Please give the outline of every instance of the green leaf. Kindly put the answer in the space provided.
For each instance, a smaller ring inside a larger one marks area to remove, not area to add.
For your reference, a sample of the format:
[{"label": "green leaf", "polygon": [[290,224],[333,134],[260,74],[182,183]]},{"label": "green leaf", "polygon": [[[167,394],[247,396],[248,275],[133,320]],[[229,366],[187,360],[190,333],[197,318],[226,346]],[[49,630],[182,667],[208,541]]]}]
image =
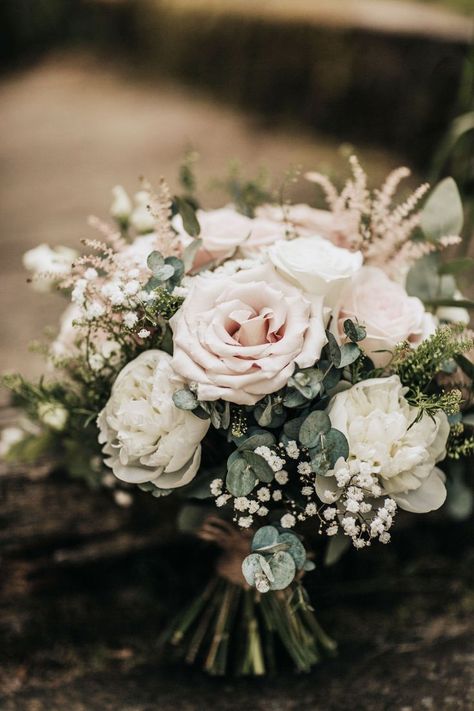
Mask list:
[{"label": "green leaf", "polygon": [[357,360],[361,353],[360,348],[354,343],[350,343],[340,346],[340,359],[339,368],[345,367],[351,364]]},{"label": "green leaf", "polygon": [[268,525],[262,527],[258,529],[254,535],[251,546],[251,551],[257,551],[260,549],[269,547],[274,545],[278,543],[279,539],[279,533],[277,529],[273,526]]},{"label": "green leaf", "polygon": [[462,203],[457,186],[452,177],[446,178],[437,185],[428,198],[422,210],[420,223],[422,231],[427,238],[432,241],[438,241],[444,236],[459,235],[462,229],[463,223],[463,210]]},{"label": "green leaf", "polygon": [[242,450],[241,455],[242,457],[249,466],[256,477],[261,481],[267,483],[271,482],[274,478],[274,474],[271,468],[264,458],[252,451]]},{"label": "green leaf", "polygon": [[349,455],[349,448],[347,440],[343,433],[336,429],[332,428],[320,438],[311,453],[313,462],[313,455],[319,454],[321,452],[327,456],[331,468],[335,466],[336,461],[341,457],[346,460]]},{"label": "green leaf", "polygon": [[263,446],[270,447],[274,445],[276,441],[275,437],[272,433],[262,429],[253,432],[245,439],[238,444],[238,450],[248,450],[253,451],[258,447]]},{"label": "green leaf", "polygon": [[284,532],[279,535],[279,542],[284,543],[288,545],[288,549],[287,551],[292,557],[298,570],[303,568],[306,558],[306,549],[298,537],[293,532]]},{"label": "green leaf", "polygon": [[173,266],[169,264],[164,264],[156,269],[154,272],[154,279],[159,281],[161,283],[165,282],[172,278],[175,272],[175,270]]},{"label": "green leaf", "polygon": [[287,551],[280,551],[273,555],[269,562],[270,568],[274,577],[274,580],[271,584],[271,590],[282,590],[289,586],[295,577],[296,567],[293,557]]},{"label": "green leaf", "polygon": [[443,307],[456,307],[468,309],[474,309],[474,302],[466,299],[460,299],[458,300],[450,298],[439,298],[441,299],[436,299],[425,301],[426,304],[434,308]]},{"label": "green leaf", "polygon": [[182,219],[184,229],[190,236],[197,237],[200,233],[200,227],[194,207],[187,199],[179,196],[175,196],[174,200],[177,209]]},{"label": "green leaf", "polygon": [[366,337],[366,329],[362,326],[356,323],[350,319],[346,319],[343,325],[344,331],[348,338],[354,343],[364,340]]},{"label": "green leaf", "polygon": [[327,414],[323,411],[315,410],[308,415],[302,424],[299,431],[299,440],[304,447],[310,448],[315,447],[322,433],[328,432],[331,428],[331,423]]},{"label": "green leaf", "polygon": [[324,561],[324,566],[330,566],[335,564],[348,549],[351,543],[351,539],[346,535],[340,532],[330,538],[325,552]]},{"label": "green leaf", "polygon": [[179,409],[186,410],[193,410],[197,408],[199,404],[197,399],[193,393],[188,389],[184,388],[174,392],[172,398],[174,403]]},{"label": "green leaf", "polygon": [[234,497],[246,496],[251,493],[257,482],[257,477],[246,461],[242,457],[238,457],[229,467],[226,478],[226,488]]},{"label": "green leaf", "polygon": [[467,358],[463,354],[459,354],[454,357],[455,361],[458,365],[469,378],[474,382],[474,364]]},{"label": "green leaf", "polygon": [[330,331],[326,331],[326,335],[328,339],[327,350],[328,348],[329,358],[331,363],[338,368],[340,367],[341,355],[340,348],[335,337]]},{"label": "green leaf", "polygon": [[265,560],[262,555],[256,553],[252,553],[243,560],[242,567],[242,572],[247,582],[250,586],[255,586],[255,579],[258,574],[262,572],[263,566],[265,564]]},{"label": "green leaf", "polygon": [[202,244],[202,239],[194,239],[185,249],[182,256],[183,261],[185,270],[187,272],[192,268],[194,261],[196,255]]},{"label": "green leaf", "polygon": [[157,269],[164,265],[164,259],[160,252],[156,251],[152,251],[148,256],[147,261],[147,266],[154,274]]},{"label": "green leaf", "polygon": [[301,425],[305,419],[305,416],[301,416],[287,421],[284,425],[283,429],[284,433],[289,439],[294,441],[298,440],[299,432]]},{"label": "green leaf", "polygon": [[[285,391],[283,399],[283,403],[286,407],[290,408],[294,408],[299,407],[307,402],[308,398],[301,391],[301,389],[298,390],[294,388],[287,387]],[[312,390],[308,389],[307,394],[311,397],[311,391]]]},{"label": "green leaf", "polygon": [[438,270],[439,274],[450,274],[455,275],[474,268],[474,259],[470,257],[464,257],[445,262],[441,264]]}]

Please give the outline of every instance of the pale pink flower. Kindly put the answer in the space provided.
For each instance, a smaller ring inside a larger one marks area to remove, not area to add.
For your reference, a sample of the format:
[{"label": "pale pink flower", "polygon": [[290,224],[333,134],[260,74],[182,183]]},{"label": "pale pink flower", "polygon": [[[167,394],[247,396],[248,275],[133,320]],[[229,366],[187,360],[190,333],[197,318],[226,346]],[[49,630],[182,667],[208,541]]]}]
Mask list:
[{"label": "pale pink flower", "polygon": [[266,204],[256,209],[256,216],[280,223],[285,223],[300,236],[316,235],[327,239],[339,247],[351,248],[358,234],[358,218],[348,213],[337,214],[328,210],[316,209],[305,204],[285,205],[285,206]]},{"label": "pale pink flower", "polygon": [[209,401],[223,399],[238,404],[254,404],[267,394],[274,392],[286,385],[296,366],[303,368],[311,366],[319,359],[322,348],[326,342],[321,297],[309,295],[281,279],[269,263],[241,272],[229,277],[214,276],[195,278],[184,304],[170,322],[173,332],[174,349],[172,365],[175,371],[190,383],[196,385],[198,399]]},{"label": "pale pink flower", "polygon": [[382,270],[376,267],[363,267],[344,289],[334,312],[332,330],[341,340],[344,336],[343,323],[347,318],[358,322],[366,328],[367,336],[360,344],[376,367],[385,367],[391,360],[391,354],[396,345],[405,340],[415,346],[434,332],[436,325],[433,316],[425,311],[421,300],[416,297],[410,297],[402,286],[390,280]]}]

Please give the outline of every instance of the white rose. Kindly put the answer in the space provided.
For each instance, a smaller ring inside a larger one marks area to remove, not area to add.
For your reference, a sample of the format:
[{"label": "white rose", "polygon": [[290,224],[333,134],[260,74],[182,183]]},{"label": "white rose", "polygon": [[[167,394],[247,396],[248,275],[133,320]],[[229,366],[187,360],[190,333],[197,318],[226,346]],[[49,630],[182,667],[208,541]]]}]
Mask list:
[{"label": "white rose", "polygon": [[[378,481],[385,494],[393,498],[402,509],[417,513],[424,513],[438,508],[444,503],[446,496],[443,473],[434,466],[446,456],[446,444],[450,429],[446,415],[440,411],[432,418],[425,414],[417,423],[418,408],[410,405],[404,396],[406,391],[397,375],[389,377],[362,381],[346,391],[337,394],[330,403],[328,411],[332,426],[342,432],[348,439],[350,458],[369,463],[375,469],[379,468]],[[334,478],[317,475],[318,491],[332,488],[325,483]]]},{"label": "white rose", "polygon": [[132,212],[132,203],[127,193],[123,187],[117,184],[112,190],[113,200],[110,209],[110,215],[120,221],[127,220]]},{"label": "white rose", "polygon": [[189,483],[197,473],[201,458],[201,442],[209,427],[209,421],[201,419],[189,412],[177,408],[172,401],[173,392],[183,384],[171,368],[171,357],[163,351],[151,350],[143,353],[124,367],[114,383],[109,401],[98,417],[99,442],[104,445],[103,451],[108,457],[105,461],[117,478],[130,483],[141,483],[150,482],[159,489],[173,489]]},{"label": "white rose", "polygon": [[79,254],[74,250],[64,246],[59,246],[52,248],[45,244],[41,244],[35,248],[27,251],[23,256],[23,264],[26,269],[32,273],[33,278],[32,285],[35,290],[41,292],[46,292],[51,290],[58,281],[69,273],[72,265]]},{"label": "white rose", "polygon": [[343,248],[337,247],[327,240],[319,236],[301,237],[287,241],[279,241],[269,248],[269,257],[278,271],[293,284],[298,286],[308,293],[323,296],[327,305],[333,305],[338,296],[341,289],[362,266],[363,258],[361,252],[351,252]]}]

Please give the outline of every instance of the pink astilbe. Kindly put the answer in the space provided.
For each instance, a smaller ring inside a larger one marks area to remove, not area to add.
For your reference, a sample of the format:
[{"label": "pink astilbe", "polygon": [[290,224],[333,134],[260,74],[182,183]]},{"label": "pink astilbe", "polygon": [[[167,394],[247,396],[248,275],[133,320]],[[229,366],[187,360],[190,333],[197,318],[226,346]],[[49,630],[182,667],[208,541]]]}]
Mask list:
[{"label": "pink astilbe", "polygon": [[155,191],[148,181],[143,180],[143,188],[149,195],[149,203],[148,208],[151,214],[156,219],[155,229],[157,236],[157,245],[156,249],[165,257],[172,256],[178,256],[183,249],[171,224],[172,214],[172,200],[169,186],[163,178],[159,182],[158,190]]},{"label": "pink astilbe", "polygon": [[320,186],[324,192],[328,205],[335,216],[339,218],[350,218],[355,228],[353,233],[347,237],[352,249],[363,251],[365,263],[381,267],[392,277],[396,279],[405,274],[413,263],[422,256],[458,242],[460,238],[456,236],[447,236],[434,243],[413,238],[416,228],[420,226],[421,212],[416,209],[420,201],[426,194],[430,187],[428,183],[421,184],[404,202],[394,205],[393,201],[401,180],[410,176],[410,170],[405,167],[399,167],[391,172],[380,189],[376,189],[371,192],[367,189],[367,176],[355,157],[351,155],[350,162],[352,177],[348,179],[340,193],[326,176],[313,172],[307,173],[306,178]]}]

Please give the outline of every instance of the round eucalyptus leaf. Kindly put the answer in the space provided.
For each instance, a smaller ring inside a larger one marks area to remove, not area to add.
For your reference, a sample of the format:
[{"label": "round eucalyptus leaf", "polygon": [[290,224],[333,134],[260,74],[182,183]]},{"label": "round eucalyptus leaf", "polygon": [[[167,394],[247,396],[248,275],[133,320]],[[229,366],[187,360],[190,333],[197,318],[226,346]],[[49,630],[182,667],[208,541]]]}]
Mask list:
[{"label": "round eucalyptus leaf", "polygon": [[243,560],[242,567],[242,572],[246,581],[249,585],[254,586],[255,580],[256,575],[262,572],[262,561],[265,563],[264,557],[257,553],[252,553]]},{"label": "round eucalyptus leaf", "polygon": [[279,535],[279,542],[284,543],[288,545],[288,549],[287,551],[292,557],[298,570],[302,569],[305,563],[306,557],[306,551],[304,546],[298,537],[294,534],[290,532],[284,532]]},{"label": "round eucalyptus leaf", "polygon": [[264,458],[252,451],[243,450],[240,455],[249,466],[256,477],[261,481],[267,483],[271,482],[274,477],[274,473]]},{"label": "round eucalyptus leaf", "polygon": [[164,264],[157,268],[154,272],[154,277],[161,282],[167,281],[175,274],[175,269],[172,265],[168,264]]},{"label": "round eucalyptus leaf", "polygon": [[336,339],[330,331],[326,331],[326,335],[328,340],[327,348],[329,355],[330,362],[336,367],[340,367],[340,363],[341,355],[340,349]]},{"label": "round eucalyptus leaf", "polygon": [[226,480],[226,488],[235,497],[247,496],[253,489],[257,481],[255,474],[244,459],[238,457],[231,465],[227,473]]},{"label": "round eucalyptus leaf", "polygon": [[273,555],[269,562],[269,563],[274,579],[271,585],[271,590],[282,590],[289,586],[295,577],[296,567],[293,557],[287,551],[279,551]]},{"label": "round eucalyptus leaf", "polygon": [[257,551],[260,549],[269,547],[274,545],[278,543],[279,539],[279,532],[274,526],[268,525],[262,527],[257,530],[253,538],[251,546],[252,551]]},{"label": "round eucalyptus leaf", "polygon": [[283,428],[284,433],[289,439],[294,441],[298,440],[299,431],[302,424],[305,418],[304,416],[301,416],[290,420],[286,422]]},{"label": "round eucalyptus leaf", "polygon": [[349,455],[349,448],[347,440],[344,434],[336,429],[332,428],[322,436],[315,445],[312,452],[312,461],[316,462],[316,456],[320,453],[325,454],[330,464],[330,468],[334,467],[337,460],[341,457],[346,460]]},{"label": "round eucalyptus leaf", "polygon": [[340,351],[340,360],[339,367],[343,368],[351,364],[357,360],[361,354],[360,348],[354,343],[348,343],[341,346]]},{"label": "round eucalyptus leaf", "polygon": [[356,323],[350,319],[346,319],[343,324],[344,332],[353,343],[360,341],[365,339],[366,335],[366,329],[362,326]]},{"label": "round eucalyptus leaf", "polygon": [[248,450],[252,451],[261,446],[265,446],[270,447],[274,445],[276,440],[273,434],[267,431],[262,429],[258,429],[252,433],[245,439],[239,443],[238,448],[241,450]]},{"label": "round eucalyptus leaf", "polygon": [[[283,403],[286,407],[291,408],[295,408],[300,406],[304,404],[308,399],[304,393],[302,393],[300,389],[295,389],[297,388],[287,387],[283,399]],[[310,397],[310,390],[308,387],[307,393]]]},{"label": "round eucalyptus leaf", "polygon": [[194,410],[198,406],[198,402],[194,394],[189,390],[184,388],[174,392],[172,398],[174,403],[179,409],[186,410]]},{"label": "round eucalyptus leaf", "polygon": [[331,427],[331,423],[327,414],[323,411],[315,410],[308,415],[301,425],[299,432],[299,440],[303,446],[310,448],[316,446],[316,445],[320,438],[321,433],[325,433],[329,431]]},{"label": "round eucalyptus leaf", "polygon": [[162,266],[164,265],[164,259],[160,252],[155,250],[150,253],[147,258],[147,266],[153,273]]}]

